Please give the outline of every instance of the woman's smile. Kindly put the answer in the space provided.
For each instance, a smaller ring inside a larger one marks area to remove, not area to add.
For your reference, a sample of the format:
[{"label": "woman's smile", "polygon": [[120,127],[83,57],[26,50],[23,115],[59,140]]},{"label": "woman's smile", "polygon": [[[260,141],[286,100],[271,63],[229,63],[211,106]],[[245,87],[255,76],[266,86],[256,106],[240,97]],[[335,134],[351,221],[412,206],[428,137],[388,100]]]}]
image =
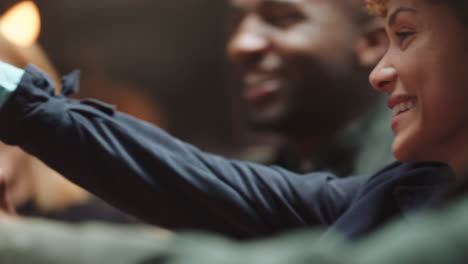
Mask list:
[{"label": "woman's smile", "polygon": [[392,111],[392,117],[393,115],[391,126],[395,134],[397,133],[399,124],[401,119],[414,109],[416,107],[417,99],[415,96],[407,95],[399,95],[397,96],[392,96],[388,101],[388,106]]}]

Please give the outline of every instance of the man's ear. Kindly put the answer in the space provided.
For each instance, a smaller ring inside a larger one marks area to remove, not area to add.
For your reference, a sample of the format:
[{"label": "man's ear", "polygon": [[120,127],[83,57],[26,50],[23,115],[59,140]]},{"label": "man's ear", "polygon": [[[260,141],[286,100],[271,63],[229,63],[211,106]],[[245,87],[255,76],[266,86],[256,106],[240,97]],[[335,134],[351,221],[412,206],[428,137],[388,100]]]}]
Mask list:
[{"label": "man's ear", "polygon": [[360,36],[356,44],[356,51],[358,62],[362,67],[374,67],[383,56],[387,50],[389,42],[387,36],[385,32],[384,26],[383,19],[376,17],[371,20],[364,26]]},{"label": "man's ear", "polygon": [[28,46],[34,43],[37,39],[39,35],[41,25],[39,11],[36,5],[31,1],[22,1],[8,9],[0,18],[0,31],[6,39],[16,45],[23,46]]}]

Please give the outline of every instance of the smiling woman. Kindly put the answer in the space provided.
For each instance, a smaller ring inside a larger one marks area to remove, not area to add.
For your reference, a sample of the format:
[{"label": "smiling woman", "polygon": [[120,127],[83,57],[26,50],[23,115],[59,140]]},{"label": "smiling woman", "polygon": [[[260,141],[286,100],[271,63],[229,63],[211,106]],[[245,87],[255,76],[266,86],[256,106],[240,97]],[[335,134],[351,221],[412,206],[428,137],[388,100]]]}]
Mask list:
[{"label": "smiling woman", "polygon": [[386,18],[386,31],[391,43],[388,51],[370,76],[373,87],[389,95],[388,105],[393,111],[392,128],[395,134],[393,145],[393,153],[397,159],[404,162],[417,161],[436,161],[448,163],[459,175],[467,171],[468,129],[468,108],[466,107],[468,72],[465,67],[468,60],[467,41],[468,29],[464,23],[467,5],[465,1],[454,0],[445,2],[440,1],[392,0],[381,1],[369,0],[366,4],[370,9]]}]

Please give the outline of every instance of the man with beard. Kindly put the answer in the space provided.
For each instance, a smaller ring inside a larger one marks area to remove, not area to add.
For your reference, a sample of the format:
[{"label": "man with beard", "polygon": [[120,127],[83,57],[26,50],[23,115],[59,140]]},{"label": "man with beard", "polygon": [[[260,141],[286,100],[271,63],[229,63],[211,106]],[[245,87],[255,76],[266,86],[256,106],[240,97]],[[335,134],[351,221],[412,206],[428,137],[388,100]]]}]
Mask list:
[{"label": "man with beard", "polygon": [[255,129],[266,132],[273,132],[281,137],[280,147],[271,157],[261,158],[263,162],[275,164],[297,172],[305,172],[313,170],[330,170],[340,176],[372,173],[392,160],[390,146],[392,136],[387,126],[390,116],[384,113],[385,100],[377,96],[369,87],[367,75],[386,49],[386,39],[380,22],[366,13],[360,1],[354,0],[339,1],[317,0],[232,0],[238,24],[228,46],[228,54],[241,82],[242,93],[250,126]]}]

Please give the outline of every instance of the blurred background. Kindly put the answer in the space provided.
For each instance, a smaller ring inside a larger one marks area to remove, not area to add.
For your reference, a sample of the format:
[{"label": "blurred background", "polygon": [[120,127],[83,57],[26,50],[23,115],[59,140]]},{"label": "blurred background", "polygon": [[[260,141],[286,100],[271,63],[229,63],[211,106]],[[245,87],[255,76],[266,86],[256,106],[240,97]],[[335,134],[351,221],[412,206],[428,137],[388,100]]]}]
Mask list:
[{"label": "blurred background", "polygon": [[[65,74],[75,69],[81,69],[81,90],[77,97],[93,97],[117,105],[118,109],[159,125],[177,137],[192,143],[206,150],[227,155],[234,153],[243,147],[245,139],[245,132],[242,127],[235,98],[237,94],[228,85],[229,75],[224,53],[224,48],[229,30],[228,21],[228,2],[216,0],[185,1],[181,0],[162,1],[154,0],[48,0],[36,2],[40,10],[42,25],[38,42],[49,56],[52,63],[60,74]],[[16,1],[3,1],[3,10]]]}]

